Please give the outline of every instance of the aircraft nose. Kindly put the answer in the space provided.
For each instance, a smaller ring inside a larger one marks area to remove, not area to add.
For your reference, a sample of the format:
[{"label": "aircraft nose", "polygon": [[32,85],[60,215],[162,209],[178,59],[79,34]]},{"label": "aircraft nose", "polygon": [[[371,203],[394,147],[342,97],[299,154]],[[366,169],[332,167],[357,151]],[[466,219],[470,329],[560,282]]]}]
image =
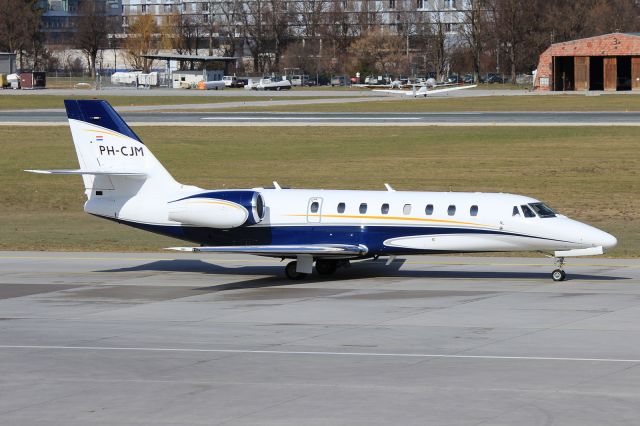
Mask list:
[{"label": "aircraft nose", "polygon": [[592,227],[588,235],[589,235],[587,239],[593,246],[601,246],[605,249],[611,249],[617,245],[617,238],[610,234],[599,229]]},{"label": "aircraft nose", "polygon": [[603,231],[601,231],[600,241],[602,241],[598,244],[603,246],[602,247],[606,249],[610,249],[616,246],[617,244],[617,238],[614,236]]}]

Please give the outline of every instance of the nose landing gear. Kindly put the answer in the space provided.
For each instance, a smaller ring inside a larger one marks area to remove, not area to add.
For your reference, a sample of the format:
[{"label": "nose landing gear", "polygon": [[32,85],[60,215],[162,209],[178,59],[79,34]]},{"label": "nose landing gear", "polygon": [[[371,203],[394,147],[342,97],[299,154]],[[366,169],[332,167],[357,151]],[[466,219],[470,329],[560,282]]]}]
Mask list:
[{"label": "nose landing gear", "polygon": [[564,281],[566,278],[566,274],[564,270],[563,269],[564,264],[565,266],[565,261],[564,257],[558,257],[560,258],[556,258],[556,263],[557,269],[554,270],[551,275],[553,281],[557,282]]}]

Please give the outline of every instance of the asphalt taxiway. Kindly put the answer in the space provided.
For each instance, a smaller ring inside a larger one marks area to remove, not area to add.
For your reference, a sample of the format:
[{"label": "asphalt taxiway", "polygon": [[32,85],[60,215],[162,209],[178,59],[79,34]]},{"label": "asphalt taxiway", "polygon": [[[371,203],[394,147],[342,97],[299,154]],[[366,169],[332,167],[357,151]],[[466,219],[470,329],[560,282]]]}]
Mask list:
[{"label": "asphalt taxiway", "polygon": [[[479,126],[493,125],[536,126],[640,126],[640,112],[460,112],[434,113],[303,113],[227,112],[162,111],[126,112],[118,109],[128,124],[135,126],[153,125],[184,126],[248,125],[359,125],[372,126],[376,125],[391,126],[395,125],[422,126],[438,125],[443,126],[462,126],[466,125]],[[0,114],[0,124],[9,125],[17,124],[42,125],[67,125],[66,113],[62,110],[41,110],[37,111],[5,111]]]},{"label": "asphalt taxiway", "polygon": [[551,260],[541,258],[451,257],[412,257],[385,267],[384,261],[358,263],[330,278],[287,281],[277,260],[234,255],[0,252],[0,424],[94,425],[276,425],[636,425],[640,414],[640,260],[592,258],[569,261],[567,282],[555,283],[550,280]]}]

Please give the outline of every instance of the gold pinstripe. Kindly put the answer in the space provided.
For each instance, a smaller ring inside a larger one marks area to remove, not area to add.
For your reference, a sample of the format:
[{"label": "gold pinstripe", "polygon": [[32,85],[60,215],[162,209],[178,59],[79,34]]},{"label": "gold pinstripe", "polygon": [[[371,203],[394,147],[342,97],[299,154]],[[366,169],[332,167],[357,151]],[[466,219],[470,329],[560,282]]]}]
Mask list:
[{"label": "gold pinstripe", "polygon": [[456,221],[440,219],[430,219],[410,217],[387,216],[355,215],[320,214],[289,214],[288,217],[314,217],[337,218],[360,219],[390,220],[403,221],[411,221],[433,223],[443,223],[459,225],[466,225],[492,228],[494,226],[470,222]]},{"label": "gold pinstripe", "polygon": [[219,200],[221,201],[205,200],[200,200],[196,201],[195,200],[191,201],[188,201],[189,204],[216,204],[223,205],[234,208],[244,211],[246,210],[245,208],[237,204],[230,202]]},{"label": "gold pinstripe", "polygon": [[123,135],[119,133],[112,132],[104,130],[82,129],[87,132],[97,133],[106,134],[117,137],[125,139],[131,139],[127,136]]}]

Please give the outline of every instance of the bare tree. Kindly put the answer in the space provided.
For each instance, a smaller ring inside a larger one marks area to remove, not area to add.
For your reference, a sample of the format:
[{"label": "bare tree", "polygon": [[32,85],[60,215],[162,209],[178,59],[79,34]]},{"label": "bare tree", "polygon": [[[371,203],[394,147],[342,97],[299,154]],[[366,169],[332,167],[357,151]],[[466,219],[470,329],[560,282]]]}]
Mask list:
[{"label": "bare tree", "polygon": [[153,16],[148,14],[138,16],[129,27],[129,33],[124,42],[125,52],[129,61],[133,68],[140,69],[148,73],[153,63],[152,59],[142,57],[145,55],[157,53],[157,34],[160,32],[158,26]]},{"label": "bare tree", "polygon": [[273,63],[270,64],[273,71],[280,71],[280,61],[283,53],[287,45],[291,40],[291,36],[289,23],[291,22],[292,16],[288,6],[289,3],[285,0],[268,0],[268,6],[265,17],[267,24],[267,32],[273,54]]},{"label": "bare tree", "polygon": [[516,0],[492,0],[491,5],[491,10],[493,19],[494,35],[497,40],[498,48],[503,47],[509,62],[511,78],[512,83],[516,83],[516,73],[526,52],[525,46],[530,43],[534,30],[536,14],[536,4],[533,2],[523,2]]},{"label": "bare tree", "polygon": [[36,0],[0,0],[0,50],[3,50],[18,54],[19,67],[24,69],[24,57],[26,53],[30,51],[35,54],[34,62],[37,62],[37,55],[39,47],[42,41],[42,35],[40,31],[41,15],[41,9],[39,9]]},{"label": "bare tree", "polygon": [[[164,47],[175,50],[179,54],[197,54],[197,45],[200,34],[199,28],[200,24],[193,16],[176,11],[167,17],[166,21],[161,28],[161,32],[163,36],[162,40]],[[189,61],[193,69],[193,61]],[[181,68],[184,64],[181,61]]]},{"label": "bare tree", "polygon": [[267,32],[268,30],[266,21],[267,3],[268,0],[256,0],[254,1],[245,3],[241,10],[242,28],[245,40],[253,58],[254,70],[262,74],[266,71],[269,60],[267,53],[268,36]]},{"label": "bare tree", "polygon": [[447,34],[443,14],[440,10],[435,10],[432,16],[432,21],[430,24],[431,32],[428,44],[428,54],[435,69],[437,81],[441,81],[444,77],[446,66],[448,61],[447,40]]},{"label": "bare tree", "polygon": [[587,21],[586,25],[590,34],[587,35],[596,35],[615,32],[631,32],[640,29],[638,18],[640,6],[637,1],[631,0],[595,0],[587,12]]},{"label": "bare tree", "polygon": [[323,16],[327,11],[329,4],[329,0],[308,0],[304,1],[295,2],[294,9],[295,15],[297,19],[296,25],[300,28],[300,36],[305,40],[312,40],[319,36],[320,36],[323,24]]},{"label": "bare tree", "polygon": [[481,56],[483,52],[488,34],[488,23],[489,19],[488,12],[488,0],[468,0],[468,8],[463,12],[464,18],[462,25],[462,35],[472,55],[473,73],[474,81],[479,81],[480,77],[480,72]]},{"label": "bare tree", "polygon": [[389,75],[395,74],[402,69],[406,69],[407,65],[407,58],[405,50],[405,41],[403,37],[395,34],[385,34],[380,29],[370,32],[354,41],[351,45],[349,51],[351,73],[359,72],[364,75],[381,74]]},{"label": "bare tree", "polygon": [[431,31],[428,14],[421,10],[417,9],[415,1],[411,0],[397,0],[394,11],[390,13],[389,20],[390,32],[395,33],[405,41],[405,46],[406,64],[408,68],[401,73],[408,73],[417,68],[416,59],[422,59],[425,55]]},{"label": "bare tree", "polygon": [[331,67],[333,72],[340,71],[344,71],[344,67],[348,49],[351,43],[355,39],[357,29],[353,18],[355,14],[354,6],[353,2],[345,2],[341,0],[330,0],[325,18],[324,27],[324,36],[331,46]]},{"label": "bare tree", "polygon": [[243,31],[243,2],[239,0],[229,0],[227,1],[217,2],[211,6],[215,6],[215,18],[221,38],[223,41],[222,46],[225,56],[235,56],[237,49],[241,51],[243,46],[241,34]]},{"label": "bare tree", "polygon": [[107,17],[103,2],[84,2],[79,12],[77,31],[75,38],[75,44],[78,49],[81,49],[87,58],[91,74],[91,78],[95,80],[96,74],[96,59],[100,50],[108,47],[108,37],[114,27],[112,18]]},{"label": "bare tree", "polygon": [[356,25],[356,32],[359,36],[363,36],[373,31],[378,29],[381,23],[381,16],[378,1],[372,0],[361,0],[358,2],[354,2],[357,9],[355,25]]},{"label": "bare tree", "polygon": [[253,57],[255,69],[261,73],[268,71],[279,71],[282,54],[291,40],[289,23],[292,17],[286,0],[255,0],[243,6],[243,28],[246,42]]}]

